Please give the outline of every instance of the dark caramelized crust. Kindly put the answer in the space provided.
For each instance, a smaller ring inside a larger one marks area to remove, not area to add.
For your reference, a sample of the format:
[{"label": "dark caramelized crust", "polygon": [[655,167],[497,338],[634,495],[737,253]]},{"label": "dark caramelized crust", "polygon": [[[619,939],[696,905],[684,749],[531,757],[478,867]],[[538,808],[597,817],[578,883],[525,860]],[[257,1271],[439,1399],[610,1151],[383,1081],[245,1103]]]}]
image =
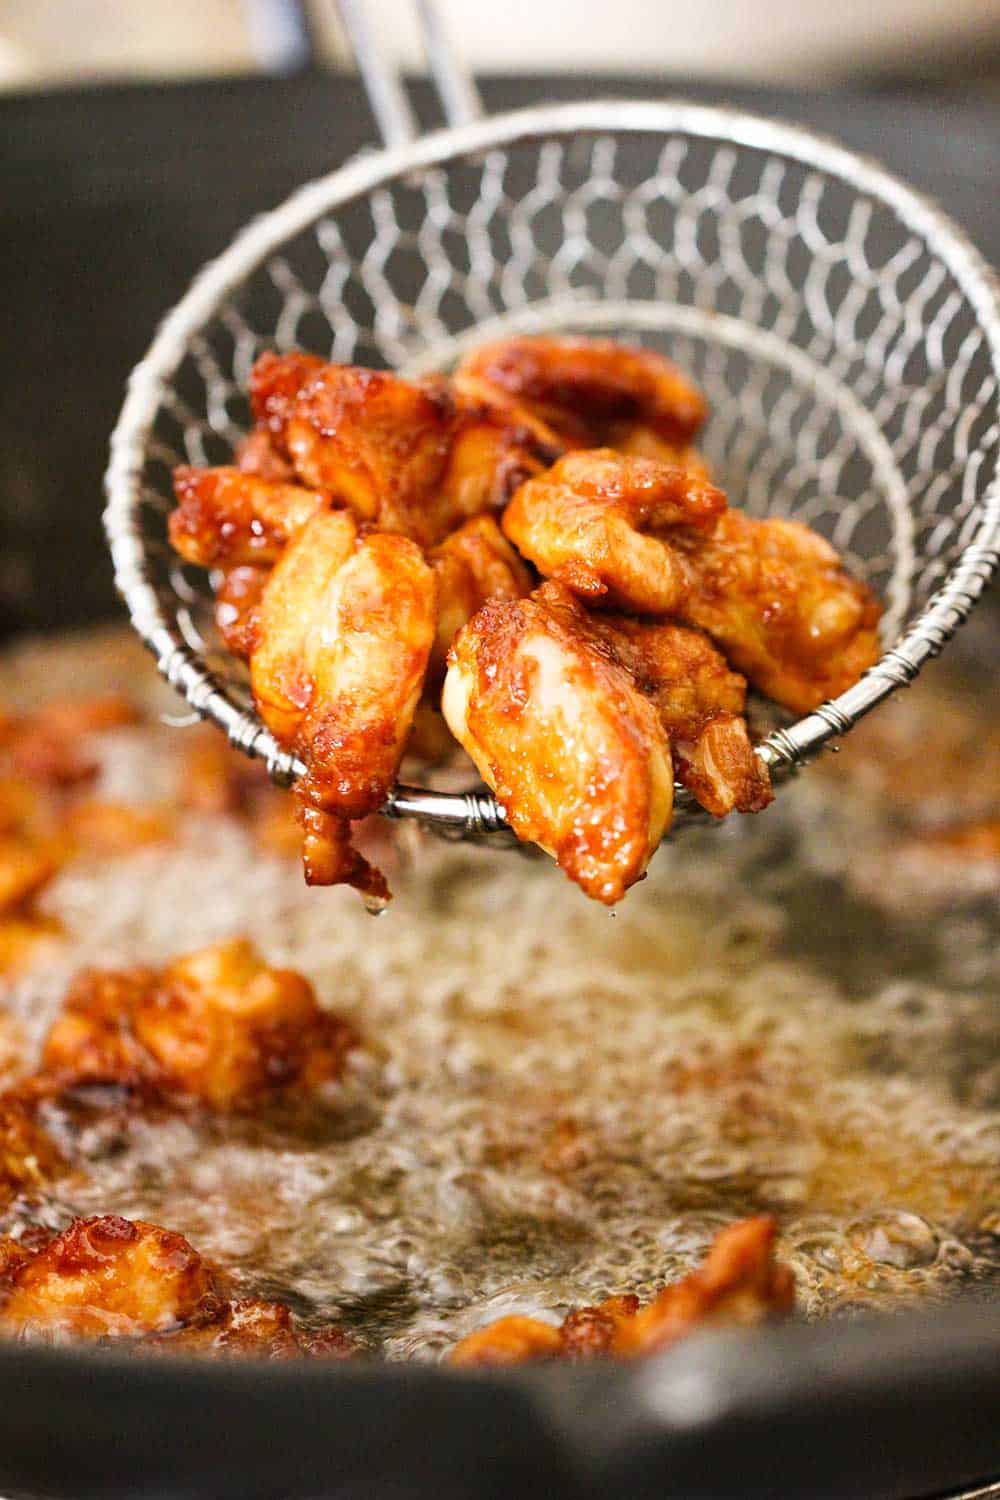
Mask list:
[{"label": "dark caramelized crust", "polygon": [[268,968],[246,941],[232,941],[192,954],[158,970],[137,968],[118,972],[87,971],[70,988],[62,1013],[49,1032],[42,1055],[42,1081],[57,1091],[85,1084],[112,1085],[165,1098],[192,1099],[218,1111],[245,1108],[274,1090],[296,1087],[306,1091],[340,1074],[347,1051],[358,1043],[356,1034],[346,1022],[321,1010],[309,983],[294,971]]},{"label": "dark caramelized crust", "polygon": [[177,507],[169,518],[169,538],[175,550],[188,562],[205,567],[270,564],[276,561],[288,543],[318,510],[331,507],[330,495],[301,485],[270,480],[230,467],[199,469],[183,465],[173,472]]},{"label": "dark caramelized crust", "polygon": [[713,1323],[746,1325],[789,1314],[794,1309],[794,1279],[791,1270],[774,1258],[776,1227],[773,1220],[764,1216],[734,1223],[717,1236],[702,1267],[664,1289],[653,1301],[641,1307],[634,1296],[614,1297],[599,1305],[573,1310],[559,1327],[525,1316],[506,1318],[470,1334],[451,1351],[449,1362],[464,1365],[518,1364],[538,1359],[564,1358],[587,1359],[602,1356],[632,1358],[656,1352],[699,1328]]},{"label": "dark caramelized crust", "polygon": [[622,425],[641,424],[662,441],[682,446],[690,443],[706,417],[705,399],[677,368],[653,351],[601,339],[524,336],[479,346],[463,360],[458,375],[473,377],[525,407],[559,435],[567,446],[586,448],[610,445]]},{"label": "dark caramelized crust", "polygon": [[494,517],[486,515],[469,520],[449,535],[429,556],[438,578],[437,629],[428,676],[438,686],[444,676],[448,651],[460,628],[490,599],[513,599],[526,596],[532,589],[531,574],[503,535]]},{"label": "dark caramelized crust", "polygon": [[455,395],[443,380],[410,383],[390,373],[313,362],[296,355],[264,355],[257,363],[250,388],[255,415],[307,485],[330,492],[364,519],[430,547],[466,518],[504,505],[521,481],[550,461],[555,452],[532,425],[520,421],[499,403],[467,400]]},{"label": "dark caramelized crust", "polygon": [[60,1236],[37,1235],[34,1246],[0,1237],[0,1332],[31,1340],[53,1341],[73,1338],[123,1341],[138,1351],[284,1359],[307,1356],[342,1359],[359,1352],[355,1340],[335,1326],[313,1331],[298,1328],[287,1305],[254,1298],[227,1298],[226,1279],[211,1267],[180,1234],[146,1223],[113,1215],[74,1220]]}]

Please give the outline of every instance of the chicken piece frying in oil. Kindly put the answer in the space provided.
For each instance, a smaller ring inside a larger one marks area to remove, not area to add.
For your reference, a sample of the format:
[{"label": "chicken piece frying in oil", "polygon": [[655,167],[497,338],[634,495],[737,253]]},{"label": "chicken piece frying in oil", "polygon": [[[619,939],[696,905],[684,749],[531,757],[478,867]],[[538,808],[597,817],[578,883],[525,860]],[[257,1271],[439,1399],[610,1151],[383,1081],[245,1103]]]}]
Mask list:
[{"label": "chicken piece frying in oil", "polygon": [[267,354],[258,359],[251,378],[251,400],[258,426],[268,431],[278,452],[287,456],[303,484],[326,492],[384,530],[395,532],[432,547],[469,517],[501,508],[521,482],[553,460],[559,450],[541,436],[534,424],[521,421],[502,404],[460,397],[440,378],[411,383],[391,373],[327,364],[308,356]]},{"label": "chicken piece frying in oil", "polygon": [[178,505],[169,518],[169,535],[172,546],[188,562],[207,568],[274,564],[286,546],[317,511],[331,508],[330,495],[301,485],[268,479],[232,467],[200,468],[181,466],[174,471],[174,487]]},{"label": "chicken piece frying in oil", "polygon": [[681,460],[704,421],[707,407],[701,394],[674,365],[654,351],[597,338],[519,336],[479,346],[461,362],[454,381],[460,391],[469,379],[526,410],[553,431],[567,448],[607,447]]},{"label": "chicken piece frying in oil", "polygon": [[287,1305],[252,1298],[230,1298],[227,1278],[208,1263],[181,1234],[153,1224],[112,1215],[74,1219],[62,1233],[28,1246],[5,1236],[0,1241],[0,1332],[26,1340],[60,1343],[74,1339],[122,1342],[138,1352],[168,1352],[281,1359],[312,1355],[344,1359],[358,1350],[350,1336],[335,1327],[313,1332],[298,1329]]},{"label": "chicken piece frying in oil", "polygon": [[467,1336],[450,1352],[450,1364],[495,1366],[558,1358],[582,1360],[605,1356],[627,1359],[653,1354],[708,1324],[752,1325],[790,1313],[794,1306],[794,1279],[791,1270],[774,1257],[775,1221],[763,1216],[734,1223],[717,1236],[703,1265],[667,1288],[643,1307],[634,1296],[614,1297],[597,1306],[573,1310],[559,1327],[527,1316],[506,1317]]},{"label": "chicken piece frying in oil", "polygon": [[[726,507],[721,492],[677,468],[603,452],[569,454],[541,480],[524,484],[503,516],[504,532],[544,575],[556,577],[590,603],[625,607],[649,614],[665,614],[706,631],[753,686],[785,707],[804,713],[852,685],[877,658],[879,606],[868,588],[848,574],[829,543],[801,523],[779,519],[758,520]],[[697,498],[690,516],[643,506],[643,496],[671,489]]]},{"label": "chicken piece frying in oil", "polygon": [[358,1041],[351,1025],[319,1008],[312,986],[298,972],[268,967],[248,942],[240,940],[219,944],[176,960],[162,970],[88,971],[77,977],[44,1044],[40,1085],[60,1090],[82,1085],[111,1085],[133,1091],[145,1090],[163,1099],[194,1100],[218,1112],[237,1111],[279,1090],[310,1090],[340,1074],[347,1053]]},{"label": "chicken piece frying in oil", "polygon": [[0,746],[14,774],[42,786],[62,791],[94,778],[97,771],[97,762],[87,742],[90,736],[138,722],[139,716],[135,706],[120,693],[111,692],[79,700],[53,701],[30,713],[11,717],[0,724]]},{"label": "chicken piece frying in oil", "polygon": [[0,1203],[5,1203],[18,1194],[32,1192],[59,1174],[65,1168],[65,1163],[54,1141],[36,1120],[30,1089],[22,1095],[12,1090],[0,1096]]},{"label": "chicken piece frying in oil", "polygon": [[314,884],[350,883],[377,901],[389,898],[384,880],[350,844],[349,823],[379,809],[393,784],[420,695],[437,628],[437,578],[416,544],[401,535],[361,530],[349,511],[319,512],[286,550],[263,590],[257,617],[256,642],[250,658],[251,684],[260,715],[281,744],[299,753],[309,769],[294,788],[305,833],[304,858],[307,882]]},{"label": "chicken piece frying in oil", "polygon": [[611,905],[642,875],[671,818],[673,781],[669,743],[653,703],[641,693],[623,666],[589,627],[584,610],[560,584],[548,584],[528,599],[490,602],[461,630],[451,649],[441,706],[449,726],[496,794],[516,835],[544,847],[587,894]]},{"label": "chicken piece frying in oil", "polygon": [[723,492],[686,470],[647,459],[627,459],[609,449],[568,453],[545,474],[522,485],[503,514],[502,525],[507,538],[548,577],[559,580],[581,597],[597,604],[649,614],[666,614],[679,608],[686,585],[686,569],[669,542],[677,528],[687,528],[701,535],[710,533],[727,506]]}]

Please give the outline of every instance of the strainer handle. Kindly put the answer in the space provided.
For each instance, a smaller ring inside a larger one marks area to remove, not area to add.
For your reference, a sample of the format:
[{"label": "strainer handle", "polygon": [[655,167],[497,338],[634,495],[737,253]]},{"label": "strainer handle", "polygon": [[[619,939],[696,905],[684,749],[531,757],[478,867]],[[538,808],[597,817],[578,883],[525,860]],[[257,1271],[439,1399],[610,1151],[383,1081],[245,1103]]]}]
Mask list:
[{"label": "strainer handle", "polygon": [[[371,23],[369,0],[336,0],[337,9],[384,143],[390,147],[404,145],[416,139],[419,128],[405,89],[396,68],[380,47]],[[416,0],[416,10],[427,67],[436,86],[445,118],[450,125],[466,124],[482,115],[481,101],[471,74],[459,59],[450,41],[436,0]]]}]

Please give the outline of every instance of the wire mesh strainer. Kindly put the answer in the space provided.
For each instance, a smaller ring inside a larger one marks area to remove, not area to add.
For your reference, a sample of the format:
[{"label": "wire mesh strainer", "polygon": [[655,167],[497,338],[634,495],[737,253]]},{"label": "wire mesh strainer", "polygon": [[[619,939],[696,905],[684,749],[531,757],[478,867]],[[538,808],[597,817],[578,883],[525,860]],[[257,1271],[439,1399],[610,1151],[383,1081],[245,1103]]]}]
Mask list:
[{"label": "wire mesh strainer", "polygon": [[[755,513],[794,515],[827,536],[886,603],[883,658],[857,685],[808,716],[771,733],[758,748],[776,774],[802,762],[918,673],[968,615],[1000,557],[1000,301],[990,272],[964,236],[937,209],[878,167],[803,130],[723,109],[680,103],[603,102],[531,109],[481,122],[471,82],[447,55],[432,5],[419,5],[429,61],[452,127],[416,142],[404,93],[371,44],[362,6],[343,0],[341,8],[387,147],[309,185],[248,227],[200,276],[167,318],[134,375],[111,443],[106,520],[119,588],[161,671],[199,714],[214,719],[243,751],[264,757],[274,779],[288,782],[302,769],[256,718],[245,671],[217,641],[208,578],[179,562],[165,539],[173,465],[227,462],[250,420],[244,393],[253,359],[265,348],[304,347],[336,360],[417,373],[446,367],[471,343],[506,332],[566,330],[620,333],[660,348],[702,385],[712,411],[701,445],[730,498]],[[384,810],[464,838],[503,831],[503,811],[492,796],[397,786]],[[695,814],[679,790],[678,819]]]}]

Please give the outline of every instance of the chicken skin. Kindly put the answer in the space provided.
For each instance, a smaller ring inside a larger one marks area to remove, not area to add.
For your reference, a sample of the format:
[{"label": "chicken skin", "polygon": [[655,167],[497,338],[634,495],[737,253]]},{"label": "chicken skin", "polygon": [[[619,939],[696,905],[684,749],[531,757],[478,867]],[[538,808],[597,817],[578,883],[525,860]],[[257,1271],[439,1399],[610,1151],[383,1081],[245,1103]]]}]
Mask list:
[{"label": "chicken skin", "polygon": [[515,337],[479,346],[462,361],[456,374],[458,389],[470,377],[522,407],[550,428],[568,448],[617,447],[622,443],[641,442],[643,432],[682,452],[705,422],[706,406],[703,397],[679,370],[655,351],[594,337]]},{"label": "chicken skin", "polygon": [[314,884],[351,883],[377,901],[389,897],[383,878],[350,846],[348,823],[380,808],[392,787],[416,708],[437,629],[437,578],[417,546],[401,535],[361,530],[349,511],[318,512],[286,550],[263,590],[250,666],[252,690],[261,716],[281,744],[301,754],[309,770],[294,788],[306,836],[304,854],[307,881]]},{"label": "chicken skin", "polygon": [[542,476],[522,485],[503,514],[502,525],[505,535],[545,576],[559,580],[582,598],[596,604],[648,614],[666,614],[678,609],[686,583],[686,569],[669,542],[676,528],[689,528],[700,534],[710,533],[727,505],[722,491],[685,470],[646,459],[626,459],[609,449],[571,452]]},{"label": "chicken skin", "polygon": [[[606,450],[566,455],[543,479],[525,483],[506,510],[502,523],[506,536],[547,576],[556,578],[589,602],[672,617],[705,630],[755,688],[789,709],[804,713],[853,684],[877,658],[879,606],[870,591],[846,572],[832,546],[801,523],[779,519],[758,520],[726,507],[723,494],[689,472],[651,460],[630,459]],[[673,508],[669,496],[683,496]]]},{"label": "chicken skin", "polygon": [[309,356],[264,354],[256,363],[250,384],[254,416],[308,487],[329,492],[364,519],[430,547],[471,516],[502,508],[518,485],[553,459],[559,450],[502,404],[459,396],[440,378],[413,383],[389,373],[322,363]]},{"label": "chicken skin", "polygon": [[270,564],[276,562],[289,542],[318,510],[331,507],[330,496],[298,485],[271,480],[230,467],[199,469],[183,466],[174,472],[174,487],[178,504],[168,520],[171,545],[186,561],[204,567]]},{"label": "chicken skin", "polygon": [[83,1085],[108,1085],[182,1103],[194,1101],[220,1113],[243,1109],[281,1089],[308,1091],[340,1075],[347,1052],[358,1043],[352,1026],[319,1008],[312,986],[295,971],[268,967],[248,942],[240,940],[216,945],[181,958],[160,970],[86,971],[75,980],[45,1042],[36,1092],[59,1091]]},{"label": "chicken skin", "polygon": [[438,577],[438,606],[437,629],[428,676],[429,685],[439,686],[445,673],[447,653],[459,629],[490,599],[514,599],[526,596],[532,589],[531,573],[507,541],[493,516],[485,515],[471,519],[455,530],[428,557]]},{"label": "chicken skin", "polygon": [[458,634],[450,656],[442,704],[448,723],[499,798],[516,833],[542,845],[586,892],[611,905],[641,876],[671,817],[673,771],[713,815],[760,810],[772,799],[767,769],[753,752],[742,716],[746,685],[701,633],[671,624],[645,623],[614,615],[592,615],[559,583],[549,582],[527,600],[490,603]]},{"label": "chicken skin", "polygon": [[560,585],[551,583],[526,600],[489,602],[460,632],[451,649],[441,706],[449,726],[496,794],[516,835],[544,847],[587,894],[610,905],[642,876],[670,820],[674,787],[669,744],[654,705],[640,692],[626,670],[588,626],[584,611]]},{"label": "chicken skin", "polygon": [[668,1287],[643,1307],[635,1296],[614,1297],[597,1306],[574,1309],[559,1327],[524,1315],[505,1317],[467,1336],[450,1352],[449,1363],[459,1365],[498,1366],[557,1358],[583,1360],[606,1356],[627,1359],[653,1354],[710,1323],[752,1325],[792,1312],[795,1293],[793,1272],[774,1257],[775,1223],[763,1216],[734,1223],[717,1236],[703,1265]]}]

